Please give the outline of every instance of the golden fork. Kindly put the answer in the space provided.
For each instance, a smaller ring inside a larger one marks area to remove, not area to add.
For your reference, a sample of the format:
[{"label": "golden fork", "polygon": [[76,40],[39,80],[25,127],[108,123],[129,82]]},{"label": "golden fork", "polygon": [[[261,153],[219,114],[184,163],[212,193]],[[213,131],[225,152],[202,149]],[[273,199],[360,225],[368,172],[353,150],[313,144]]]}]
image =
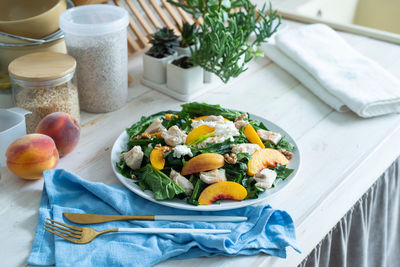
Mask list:
[{"label": "golden fork", "polygon": [[71,242],[79,244],[85,244],[90,242],[98,236],[102,234],[116,232],[123,232],[138,233],[147,234],[166,233],[170,234],[183,233],[230,233],[230,230],[218,229],[202,229],[180,228],[114,228],[101,231],[98,231],[90,227],[80,227],[68,225],[51,219],[47,218],[48,222],[45,222],[44,229],[50,232]]}]

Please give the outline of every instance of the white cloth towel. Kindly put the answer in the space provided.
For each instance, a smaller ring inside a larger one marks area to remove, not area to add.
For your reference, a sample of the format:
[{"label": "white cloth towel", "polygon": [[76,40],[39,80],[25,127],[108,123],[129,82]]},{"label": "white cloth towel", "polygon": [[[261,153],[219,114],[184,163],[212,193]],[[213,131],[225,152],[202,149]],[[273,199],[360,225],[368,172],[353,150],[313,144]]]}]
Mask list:
[{"label": "white cloth towel", "polygon": [[400,112],[400,81],[377,64],[352,48],[333,30],[326,25],[314,24],[293,29],[289,29],[277,34],[274,39],[262,47],[268,57],[295,77],[319,98],[336,110],[341,112],[350,109],[361,117],[370,117],[392,113]]}]

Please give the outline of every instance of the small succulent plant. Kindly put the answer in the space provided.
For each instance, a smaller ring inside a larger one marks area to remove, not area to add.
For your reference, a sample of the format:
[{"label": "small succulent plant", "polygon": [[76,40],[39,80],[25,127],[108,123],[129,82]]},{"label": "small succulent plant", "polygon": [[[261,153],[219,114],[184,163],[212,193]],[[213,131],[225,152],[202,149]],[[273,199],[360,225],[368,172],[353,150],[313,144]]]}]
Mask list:
[{"label": "small succulent plant", "polygon": [[196,23],[190,24],[186,22],[184,24],[183,22],[182,28],[178,27],[178,31],[179,30],[181,34],[181,38],[180,45],[182,47],[188,47],[194,44],[195,43],[197,27]]},{"label": "small succulent plant", "polygon": [[174,34],[173,30],[167,29],[165,26],[164,28],[158,29],[155,33],[150,36],[154,37],[148,42],[153,45],[146,54],[153,57],[157,58],[161,58],[174,54],[175,50],[175,48],[179,45],[178,36]]}]

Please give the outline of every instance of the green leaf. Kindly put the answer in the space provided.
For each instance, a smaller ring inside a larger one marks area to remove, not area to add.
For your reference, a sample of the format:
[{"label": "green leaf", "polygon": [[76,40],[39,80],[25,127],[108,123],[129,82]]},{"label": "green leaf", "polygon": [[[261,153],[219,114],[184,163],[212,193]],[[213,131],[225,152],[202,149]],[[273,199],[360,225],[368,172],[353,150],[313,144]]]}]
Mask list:
[{"label": "green leaf", "polygon": [[277,174],[277,179],[279,178],[283,180],[284,180],[293,173],[294,169],[287,168],[285,165],[279,165],[279,164],[273,169]]},{"label": "green leaf", "polygon": [[198,199],[201,193],[208,185],[202,181],[199,177],[193,176],[193,178],[191,177],[194,182],[194,188],[192,194],[187,200],[187,201],[189,204],[198,205]]},{"label": "green leaf", "polygon": [[200,143],[201,143],[206,140],[210,137],[214,135],[216,132],[214,131],[205,135],[200,136],[193,140],[190,144],[191,145],[196,145]]},{"label": "green leaf", "polygon": [[237,117],[242,114],[242,112],[234,110],[223,108],[219,105],[213,105],[205,103],[192,102],[192,103],[183,104],[182,107],[182,112],[187,113],[194,117],[196,116],[211,115],[220,115],[230,120],[234,120]]},{"label": "green leaf", "polygon": [[253,157],[248,153],[238,153],[237,156],[237,161],[242,161],[247,162]]},{"label": "green leaf", "polygon": [[281,149],[289,151],[293,151],[294,147],[294,145],[288,141],[283,137],[277,145],[276,147],[277,149]]},{"label": "green leaf", "polygon": [[153,193],[156,200],[160,200],[171,199],[179,195],[186,195],[186,192],[178,185],[170,179],[167,175],[160,171],[153,168],[150,163],[144,167],[144,171],[139,180],[141,187],[146,189],[150,189]]}]

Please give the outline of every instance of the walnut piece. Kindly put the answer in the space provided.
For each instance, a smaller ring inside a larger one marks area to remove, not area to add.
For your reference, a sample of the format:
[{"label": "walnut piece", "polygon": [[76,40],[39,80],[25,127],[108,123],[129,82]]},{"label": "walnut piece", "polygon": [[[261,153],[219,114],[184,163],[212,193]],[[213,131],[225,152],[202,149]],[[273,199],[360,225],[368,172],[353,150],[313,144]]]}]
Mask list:
[{"label": "walnut piece", "polygon": [[248,118],[248,117],[247,113],[244,113],[240,115],[234,119],[234,122],[240,121]]},{"label": "walnut piece", "polygon": [[155,149],[160,149],[161,148],[161,144],[157,144],[154,148]]},{"label": "walnut piece", "polygon": [[236,121],[235,120],[234,124],[237,129],[239,129],[243,127],[248,125],[249,123],[248,121],[240,120]]},{"label": "walnut piece", "polygon": [[277,150],[282,153],[288,160],[292,159],[294,155],[292,152],[282,149]]},{"label": "walnut piece", "polygon": [[224,155],[224,158],[227,163],[232,164],[236,164],[237,160],[237,157],[235,153],[232,153],[228,154],[228,153]]},{"label": "walnut piece", "polygon": [[133,139],[136,140],[145,139],[149,139],[153,138],[151,136],[151,134],[145,132],[141,134],[134,137]]}]

